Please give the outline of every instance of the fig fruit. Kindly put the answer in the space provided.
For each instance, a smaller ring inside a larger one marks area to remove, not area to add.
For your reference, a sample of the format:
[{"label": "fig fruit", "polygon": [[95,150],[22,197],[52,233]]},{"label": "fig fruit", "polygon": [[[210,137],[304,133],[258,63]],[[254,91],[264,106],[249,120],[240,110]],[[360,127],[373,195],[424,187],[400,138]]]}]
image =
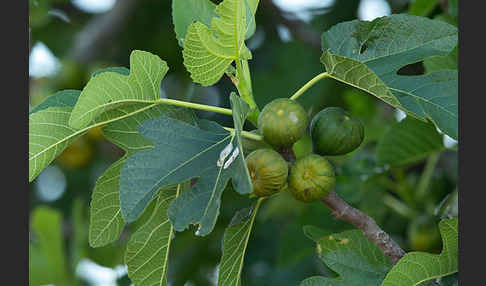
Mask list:
[{"label": "fig fruit", "polygon": [[350,113],[338,107],[330,107],[322,110],[314,116],[310,125],[310,129],[313,145],[313,152],[322,156],[329,155],[342,155],[350,152],[356,149],[362,142],[364,138],[364,128],[362,122],[358,119],[352,117]]},{"label": "fig fruit", "polygon": [[272,149],[258,149],[249,154],[246,158],[246,162],[253,186],[253,194],[259,197],[264,197],[272,195],[281,191],[286,184],[288,173],[288,164],[279,153]]},{"label": "fig fruit", "polygon": [[324,158],[316,154],[310,154],[297,160],[290,169],[289,182],[289,190],[293,197],[298,200],[306,203],[318,201],[326,197],[333,188],[335,184],[335,174],[333,166]]},{"label": "fig fruit", "polygon": [[410,244],[411,249],[415,251],[430,252],[436,253],[440,253],[442,242],[440,232],[438,226],[438,220],[431,216],[425,215],[416,218],[409,224],[407,233]]},{"label": "fig fruit", "polygon": [[285,98],[278,98],[267,104],[260,113],[258,119],[258,127],[266,142],[276,148],[285,147],[291,147],[293,144],[304,136],[308,125],[308,117],[304,108],[296,101]]}]

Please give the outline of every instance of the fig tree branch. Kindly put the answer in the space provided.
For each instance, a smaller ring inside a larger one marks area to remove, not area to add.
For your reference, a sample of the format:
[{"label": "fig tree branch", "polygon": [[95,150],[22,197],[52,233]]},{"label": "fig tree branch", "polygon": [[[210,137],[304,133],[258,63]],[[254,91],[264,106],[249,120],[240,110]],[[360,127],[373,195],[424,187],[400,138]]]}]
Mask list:
[{"label": "fig tree branch", "polygon": [[363,212],[350,206],[333,191],[322,200],[323,203],[333,211],[333,214],[336,218],[341,219],[352,224],[361,230],[368,239],[380,248],[385,255],[390,258],[393,264],[397,263],[399,259],[405,255],[405,251],[384,231],[376,224],[375,220]]}]

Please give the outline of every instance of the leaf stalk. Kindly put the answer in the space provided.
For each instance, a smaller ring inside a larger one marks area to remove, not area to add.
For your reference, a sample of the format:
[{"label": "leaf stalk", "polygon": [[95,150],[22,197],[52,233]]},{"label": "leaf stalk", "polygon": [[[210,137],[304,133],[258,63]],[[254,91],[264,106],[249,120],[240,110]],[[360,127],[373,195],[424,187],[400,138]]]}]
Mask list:
[{"label": "leaf stalk", "polygon": [[165,104],[179,106],[195,109],[213,112],[228,115],[232,115],[232,110],[230,109],[213,106],[183,101],[165,98],[161,98],[157,100],[156,101],[157,104]]},{"label": "leaf stalk", "polygon": [[[263,141],[263,136],[246,131],[243,131],[242,129],[241,134],[242,136],[255,141]],[[234,133],[235,129],[228,127],[223,127],[224,129],[233,133]]]},{"label": "leaf stalk", "polygon": [[291,100],[295,100],[299,97],[312,86],[316,83],[322,79],[329,77],[331,76],[326,72],[322,72],[324,73],[321,73],[316,76],[309,81],[297,91],[290,97]]}]

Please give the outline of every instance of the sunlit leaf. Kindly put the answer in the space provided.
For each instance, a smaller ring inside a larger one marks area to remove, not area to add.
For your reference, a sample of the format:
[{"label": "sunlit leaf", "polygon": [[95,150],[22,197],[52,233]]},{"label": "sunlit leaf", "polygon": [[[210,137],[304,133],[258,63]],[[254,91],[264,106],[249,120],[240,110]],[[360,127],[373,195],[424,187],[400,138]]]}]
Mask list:
[{"label": "sunlit leaf", "polygon": [[216,7],[215,11],[218,16],[212,18],[210,27],[198,21],[191,23],[187,31],[183,49],[184,65],[190,73],[194,82],[207,86],[216,83],[222,76],[233,61],[246,60],[251,58],[251,54],[244,42],[246,33],[247,9],[245,5],[245,0],[225,0]]},{"label": "sunlit leaf", "polygon": [[431,154],[439,152],[445,149],[443,142],[443,136],[437,132],[435,127],[432,124],[423,122],[410,117],[408,117],[403,120],[390,126],[378,143],[376,150],[377,164],[381,165],[385,164],[389,164],[393,166],[398,165],[405,165],[421,161]]},{"label": "sunlit leaf", "polygon": [[437,278],[452,274],[458,272],[458,218],[441,220],[439,227],[443,241],[443,249],[441,254],[433,254],[421,252],[410,252],[400,259],[397,264],[393,267],[387,275],[381,286],[411,286],[420,285],[425,282]]},{"label": "sunlit leaf", "polygon": [[29,182],[35,179],[35,177],[57,157],[65,148],[88,130],[77,130],[68,126],[68,122],[71,112],[80,92],[75,90],[60,91],[54,95],[49,97],[30,112],[29,117]]},{"label": "sunlit leaf", "polygon": [[91,78],[90,80],[82,91],[69,119],[69,126],[80,129],[87,126],[102,113],[126,105],[151,106],[160,96],[160,84],[168,69],[166,62],[161,60],[158,56],[143,51],[135,50],[130,54],[130,71],[129,75],[121,74],[118,70],[111,72],[105,71]]}]

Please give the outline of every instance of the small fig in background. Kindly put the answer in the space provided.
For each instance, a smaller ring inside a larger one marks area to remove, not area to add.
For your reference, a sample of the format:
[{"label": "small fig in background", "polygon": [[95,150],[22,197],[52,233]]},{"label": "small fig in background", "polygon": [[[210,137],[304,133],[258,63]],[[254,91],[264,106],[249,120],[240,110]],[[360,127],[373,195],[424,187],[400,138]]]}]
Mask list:
[{"label": "small fig in background", "polygon": [[293,144],[304,136],[307,128],[309,119],[305,110],[298,102],[285,98],[278,98],[267,104],[260,113],[258,119],[258,127],[260,132],[263,136],[265,141],[276,148],[285,147],[291,147]]},{"label": "small fig in background", "polygon": [[288,173],[288,164],[279,153],[272,149],[258,149],[249,154],[245,159],[252,182],[253,188],[253,194],[259,197],[264,197],[272,195],[281,191],[286,184]]},{"label": "small fig in background", "polygon": [[439,220],[431,216],[427,215],[423,215],[413,219],[409,225],[407,234],[411,249],[414,251],[430,252],[435,253],[440,253],[442,243],[441,236],[438,226]]},{"label": "small fig in background", "polygon": [[324,199],[334,187],[335,183],[335,174],[333,166],[323,157],[316,154],[310,154],[306,156],[298,159],[293,165],[290,170],[289,181],[289,190],[294,198],[300,201],[308,203],[318,201]]},{"label": "small fig in background", "polygon": [[324,156],[329,155],[343,155],[352,151],[359,147],[364,138],[364,126],[360,120],[352,117],[350,113],[338,107],[330,107],[322,110],[314,116],[311,122],[310,127],[314,153]]}]

